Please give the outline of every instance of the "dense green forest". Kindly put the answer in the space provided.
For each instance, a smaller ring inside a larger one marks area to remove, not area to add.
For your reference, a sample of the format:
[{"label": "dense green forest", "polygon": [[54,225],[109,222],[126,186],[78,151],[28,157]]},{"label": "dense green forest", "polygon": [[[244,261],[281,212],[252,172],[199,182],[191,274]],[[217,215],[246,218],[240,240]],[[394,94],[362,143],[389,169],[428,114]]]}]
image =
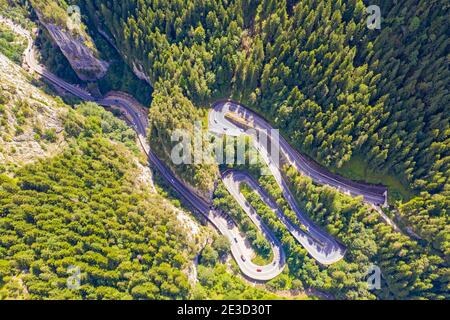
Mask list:
[{"label": "dense green forest", "polygon": [[[409,298],[448,299],[448,272],[448,253],[449,241],[442,229],[439,238],[425,245],[393,230],[391,226],[386,225],[377,212],[365,205],[361,200],[344,195],[329,187],[321,187],[314,185],[310,179],[303,176],[292,168],[286,167],[285,174],[291,183],[291,187],[300,206],[314,221],[346,246],[347,252],[343,260],[324,269],[309,257],[307,252],[291,235],[285,226],[280,222],[275,213],[263,203],[258,194],[244,184],[241,191],[266,224],[275,234],[280,239],[287,256],[287,267],[281,275],[268,282],[267,286],[276,290],[315,288],[332,294],[337,299],[404,299]],[[259,174],[255,168],[246,168],[253,175],[272,198],[276,200],[283,212],[292,222],[296,223],[296,217],[283,197],[273,177]],[[382,283],[381,290],[368,290],[365,279],[368,268],[374,264],[382,269]],[[225,200],[232,211],[235,202],[222,192],[218,192],[216,202],[223,207]]]},{"label": "dense green forest", "polygon": [[257,264],[265,265],[271,262],[273,258],[271,247],[269,242],[264,237],[251,220],[230,194],[228,192],[222,182],[220,182],[214,193],[214,199],[213,203],[216,208],[229,215],[238,226],[240,231],[246,235],[246,238],[250,243],[256,255],[257,255],[253,261]]},{"label": "dense green forest", "polygon": [[[449,73],[446,54],[448,50],[448,7],[441,1],[408,1],[395,4],[390,1],[380,3],[383,14],[383,26],[381,30],[369,30],[366,26],[365,6],[361,0],[344,1],[247,1],[241,0],[225,2],[219,1],[84,1],[88,14],[96,19],[111,33],[130,64],[135,61],[142,63],[160,94],[171,93],[169,88],[180,87],[185,97],[199,107],[216,97],[235,97],[264,114],[286,133],[291,142],[323,164],[337,169],[350,160],[353,154],[364,154],[371,169],[396,175],[408,188],[435,193],[445,191],[449,176],[448,121],[448,83]],[[168,121],[154,116],[153,121],[163,124]]]},{"label": "dense green forest", "polygon": [[10,30],[4,26],[0,24],[0,52],[10,59],[16,63],[21,64],[23,51],[25,50],[26,44],[26,39],[17,36]]},{"label": "dense green forest", "polygon": [[[381,219],[379,213],[363,203],[360,198],[355,198],[342,194],[330,187],[315,186],[310,179],[300,175],[294,168],[286,167],[285,174],[301,209],[311,217],[313,221],[346,246],[347,250],[344,259],[326,268],[321,267],[294,238],[272,210],[261,200],[260,196],[245,184],[241,186],[241,192],[281,242],[287,257],[287,267],[281,275],[268,282],[267,286],[276,290],[315,288],[328,293],[339,299],[371,299],[375,298],[390,299],[418,298],[441,299],[448,299],[448,250],[449,246],[448,231],[441,229],[439,237],[427,244],[412,240],[403,234],[396,232]],[[250,166],[240,166],[239,169],[246,171],[254,177],[271,198],[276,200],[277,204],[292,223],[300,224],[296,215],[290,207],[273,177],[261,174],[267,167],[261,163]],[[220,184],[216,190],[214,202],[218,207],[230,213],[233,218],[246,226],[248,218],[242,213],[234,200]],[[367,271],[372,264],[379,266],[383,273],[381,290],[368,290],[366,279]],[[442,215],[441,207],[432,208],[434,203],[429,203],[428,207],[435,210],[436,214]],[[448,228],[438,222],[433,226]],[[410,212],[402,207],[401,212]]]},{"label": "dense green forest", "polygon": [[[324,1],[302,0],[297,1],[249,0],[221,1],[117,1],[83,0],[84,8],[90,18],[110,33],[128,63],[141,62],[154,85],[155,92],[151,110],[164,108],[165,112],[151,112],[152,132],[151,139],[169,150],[171,129],[202,118],[197,110],[205,108],[216,98],[233,97],[261,113],[280,129],[292,144],[318,162],[342,174],[359,159],[363,160],[365,176],[351,177],[381,183],[391,183],[392,199],[401,202],[397,215],[424,240],[408,245],[408,240],[401,237],[400,242],[411,247],[415,257],[433,249],[438,251],[430,257],[448,258],[448,219],[450,139],[448,80],[450,76],[448,65],[448,25],[449,7],[442,1],[375,1],[382,9],[382,26],[380,30],[369,30],[366,25],[366,3],[360,0],[342,1]],[[393,289],[390,294],[396,296],[433,296],[429,293]],[[212,172],[197,168],[191,182]],[[165,101],[176,95],[181,102],[170,107]],[[402,263],[410,269],[416,260],[408,258]],[[418,286],[428,287],[434,280],[422,280]],[[370,224],[366,227],[374,234],[377,226]],[[437,284],[431,291],[443,292]],[[442,261],[435,264],[442,268]]]},{"label": "dense green forest", "polygon": [[[384,283],[381,290],[373,292],[381,298],[393,298],[402,299],[409,298],[448,299],[449,274],[448,255],[449,242],[447,229],[447,239],[443,235],[431,245],[423,245],[394,230],[383,222],[378,213],[364,205],[360,200],[351,198],[340,194],[332,188],[315,186],[310,179],[300,175],[294,170],[290,169],[286,173],[289,177],[294,193],[302,207],[316,223],[323,226],[328,232],[334,235],[347,246],[348,251],[346,259],[347,265],[359,268],[370,262],[379,266],[382,270]],[[345,278],[350,281],[355,276],[350,273],[346,272]],[[441,252],[437,252],[434,247],[446,250],[445,255]],[[331,270],[336,267],[332,266]]]},{"label": "dense green forest", "polygon": [[[171,1],[141,0],[80,0],[86,25],[106,32],[113,40],[127,66],[118,65],[110,80],[99,84],[102,89],[123,85],[117,75],[125,72],[127,80],[134,65],[141,65],[153,87],[131,84],[137,94],[146,88],[154,94],[150,106],[150,142],[157,154],[168,163],[173,143],[170,138],[175,129],[192,129],[195,121],[205,124],[206,111],[215,99],[229,97],[239,100],[268,119],[296,148],[331,170],[350,177],[348,167],[361,166],[363,170],[353,170],[352,178],[388,184],[394,205],[390,213],[416,234],[418,241],[396,232],[358,199],[352,199],[329,188],[316,186],[308,179],[287,168],[285,173],[301,207],[317,223],[345,244],[348,250],[345,260],[326,268],[319,266],[293,238],[255,194],[243,189],[247,197],[282,242],[288,257],[288,271],[269,283],[275,289],[313,287],[329,292],[340,298],[415,298],[448,299],[449,286],[450,236],[448,212],[450,201],[450,176],[449,25],[450,7],[442,0],[370,1],[381,6],[382,21],[381,30],[369,30],[366,24],[368,0],[181,0]],[[1,202],[2,207],[13,212],[0,221],[4,230],[13,230],[0,265],[4,286],[18,286],[16,271],[29,268],[34,271],[20,277],[37,288],[34,294],[52,297],[69,293],[61,291],[61,254],[34,269],[30,261],[42,255],[39,243],[30,250],[22,234],[30,230],[32,239],[42,240],[40,232],[54,232],[58,242],[71,243],[57,231],[72,209],[53,205],[65,197],[53,188],[62,163],[75,169],[100,160],[102,171],[89,173],[82,182],[91,188],[107,176],[123,182],[107,187],[126,198],[127,176],[132,164],[117,162],[108,147],[109,139],[92,139],[105,134],[96,125],[96,116],[88,116],[88,123],[68,122],[80,138],[74,138],[68,151],[48,164],[39,164],[18,170],[13,179],[2,175],[2,191],[10,201],[23,201],[33,211],[42,203],[50,203],[32,217],[19,207]],[[157,280],[162,272],[168,284],[163,289],[133,281],[114,269],[121,261],[100,259],[96,254],[107,247],[91,248],[74,254],[76,247],[64,248],[90,271],[92,283],[81,293],[83,298],[110,297],[175,298],[188,296],[186,276],[178,272],[186,257],[173,258],[181,232],[173,226],[173,247],[162,255],[171,258],[164,264],[149,258],[138,272]],[[217,297],[226,297],[223,288],[230,279],[215,279],[214,270],[224,270],[222,265],[212,263],[221,250],[213,245],[204,249],[199,270],[200,283],[194,296],[205,297],[209,289]],[[203,164],[172,167],[177,174],[206,196],[211,195],[218,173],[216,165]],[[124,200],[127,209],[135,213],[129,223],[121,224],[124,233],[139,226],[139,219],[149,219],[157,231],[148,235],[158,238],[159,227],[164,229],[170,213],[155,207],[152,217],[137,209],[142,195],[130,204]],[[94,188],[74,206],[81,211],[81,222],[93,218],[85,214],[92,205],[101,209],[110,194]],[[370,263],[379,264],[383,273],[383,291],[369,292],[361,280]],[[295,223],[295,219],[270,177],[256,177]],[[220,185],[214,201],[239,219],[240,215]],[[145,256],[132,242],[120,246],[130,257]],[[103,219],[93,224],[100,229],[93,231],[101,245],[110,230],[101,226]],[[83,237],[90,225],[75,224],[74,237]],[[54,280],[55,288],[43,290],[40,275]],[[37,218],[48,215],[57,226],[53,229]],[[105,274],[89,268],[91,259],[96,261]],[[80,180],[65,172],[68,183]],[[51,46],[44,41],[42,48],[51,54]],[[129,138],[113,130],[124,143]],[[99,261],[83,255],[90,251]],[[24,224],[19,234],[15,223]],[[156,245],[144,250],[160,250]],[[245,285],[235,282],[233,289]]]},{"label": "dense green forest", "polygon": [[[199,132],[203,134],[206,131],[207,127],[203,125],[206,113],[201,109],[196,109],[191,101],[185,97],[178,86],[173,87],[161,85],[161,87],[157,86],[153,95],[152,106],[150,110],[150,120],[149,124],[150,142],[154,150],[160,158],[164,160],[167,165],[171,167],[176,174],[192,186],[194,190],[198,190],[200,195],[206,198],[211,196],[215,181],[218,175],[218,170],[212,158],[208,162],[204,162],[174,165],[171,158],[171,154],[173,147],[178,141],[172,142],[172,134],[177,130],[185,130],[193,137],[197,129],[196,122],[203,126]],[[198,153],[203,153],[202,150],[193,150],[193,144],[190,143],[192,158],[200,156]],[[158,141],[164,141],[168,143],[158,143]],[[202,143],[208,142],[202,138]]]}]

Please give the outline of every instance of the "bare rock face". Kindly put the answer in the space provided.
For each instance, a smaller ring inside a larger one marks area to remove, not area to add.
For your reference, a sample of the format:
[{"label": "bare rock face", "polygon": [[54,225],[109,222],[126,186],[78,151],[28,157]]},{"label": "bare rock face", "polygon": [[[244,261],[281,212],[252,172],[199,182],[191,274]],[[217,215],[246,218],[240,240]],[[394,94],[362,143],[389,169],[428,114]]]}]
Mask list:
[{"label": "bare rock face", "polygon": [[152,84],[149,76],[143,71],[144,69],[142,66],[133,62],[133,71],[136,76],[141,80],[143,80],[147,82],[151,87],[152,85]]},{"label": "bare rock face", "polygon": [[79,78],[84,81],[95,81],[105,76],[109,66],[108,62],[99,59],[94,55],[94,50],[87,46],[87,39],[80,35],[75,35],[54,24],[46,23],[42,23],[48,31],[52,39],[53,39],[69,62]]}]

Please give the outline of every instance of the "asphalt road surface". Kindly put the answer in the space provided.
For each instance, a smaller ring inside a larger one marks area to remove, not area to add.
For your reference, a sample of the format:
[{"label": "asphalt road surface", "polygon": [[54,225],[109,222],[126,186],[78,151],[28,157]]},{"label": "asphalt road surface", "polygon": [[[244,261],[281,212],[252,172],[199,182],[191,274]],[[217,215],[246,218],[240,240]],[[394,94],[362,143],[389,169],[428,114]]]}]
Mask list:
[{"label": "asphalt road surface", "polygon": [[[245,235],[240,234],[235,224],[228,215],[214,210],[209,203],[192,192],[189,187],[184,185],[162,161],[151,151],[146,139],[146,131],[148,127],[148,111],[132,97],[122,92],[111,92],[99,99],[94,98],[91,94],[82,88],[66,82],[50,72],[36,61],[32,36],[29,32],[7,19],[0,17],[0,21],[10,25],[15,31],[28,39],[28,44],[24,56],[24,60],[29,69],[53,84],[67,91],[85,101],[91,101],[103,106],[120,108],[137,133],[140,144],[148,156],[151,164],[179,194],[199,212],[204,215],[215,228],[229,239],[232,254],[243,274],[252,280],[265,281],[272,279],[281,273],[285,265],[285,255],[279,241],[261,220],[257,213],[248,203],[239,191],[239,185],[244,182],[254,189],[286,226],[291,233],[307,250],[312,257],[322,264],[327,265],[339,261],[345,255],[345,248],[330,236],[311,222],[305,214],[300,211],[282,176],[281,171],[276,162],[271,160],[262,146],[256,145],[259,149],[271,172],[282,190],[285,197],[301,222],[306,227],[307,232],[292,223],[252,178],[242,173],[234,171],[227,172],[222,178],[226,186],[271,245],[274,256],[273,261],[265,266],[259,266],[251,262],[250,250],[245,240]],[[298,153],[281,137],[279,147],[282,156],[299,171],[311,177],[315,182],[332,186],[343,192],[356,196],[362,195],[366,201],[378,207],[386,202],[387,190],[382,187],[363,184],[350,181],[330,173],[310,161]],[[241,105],[229,102],[217,102],[209,115],[210,130],[217,133],[238,136],[243,134],[243,130],[226,119],[224,113],[231,112],[246,120],[251,121],[258,130],[268,130],[273,129],[265,120]]]},{"label": "asphalt road surface", "polygon": [[[274,160],[269,154],[268,145],[261,144],[257,137],[253,136],[254,147],[259,151],[261,157],[266,163],[271,173],[274,177],[289,205],[296,214],[299,221],[307,230],[307,232],[303,231],[300,227],[293,224],[283,213],[274,202],[270,200],[268,196],[264,194],[263,190],[252,180],[247,177],[246,179],[248,183],[265,201],[277,215],[297,241],[307,250],[310,255],[320,263],[324,265],[330,265],[342,259],[345,253],[345,247],[317,226],[300,210],[281,173],[280,163]],[[225,118],[225,114],[231,112],[235,112],[237,106],[227,102],[225,103],[216,104],[209,114],[209,130],[220,135],[239,136],[250,133],[243,130]],[[242,180],[243,174],[239,175],[235,172],[233,174]],[[236,199],[239,203],[239,198],[235,196]],[[275,145],[272,144],[272,151]],[[257,131],[253,132],[256,136]],[[236,195],[235,191],[231,194]]]},{"label": "asphalt road surface", "polygon": [[147,155],[151,164],[179,194],[199,212],[205,216],[208,220],[219,232],[227,237],[230,243],[231,252],[239,267],[243,274],[251,280],[260,281],[266,281],[272,279],[282,272],[285,264],[284,258],[284,254],[280,248],[275,245],[272,249],[274,253],[274,260],[268,266],[259,266],[251,262],[248,246],[243,235],[238,232],[236,226],[230,223],[230,217],[211,208],[210,204],[190,191],[156,155],[151,151],[146,139],[146,132],[148,125],[148,117],[147,110],[132,97],[123,92],[112,92],[99,99],[94,98],[89,92],[75,85],[68,83],[47,70],[46,68],[38,63],[35,57],[34,46],[32,35],[26,30],[11,21],[0,16],[0,21],[7,24],[15,31],[28,39],[28,45],[24,53],[24,61],[30,72],[34,72],[51,83],[63,89],[77,97],[85,101],[90,101],[106,107],[117,107],[122,110],[136,132],[140,143],[143,149]]}]

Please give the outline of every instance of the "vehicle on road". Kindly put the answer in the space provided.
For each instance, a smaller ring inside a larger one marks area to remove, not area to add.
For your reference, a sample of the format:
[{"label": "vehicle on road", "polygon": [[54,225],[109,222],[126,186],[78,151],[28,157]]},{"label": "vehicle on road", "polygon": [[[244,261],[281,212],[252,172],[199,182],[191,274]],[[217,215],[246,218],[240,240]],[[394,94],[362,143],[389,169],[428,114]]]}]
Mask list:
[{"label": "vehicle on road", "polygon": [[262,272],[262,269],[257,268],[259,269],[255,270],[258,272]]},{"label": "vehicle on road", "polygon": [[241,254],[241,258],[243,262],[246,262],[246,260],[244,256],[242,255]]},{"label": "vehicle on road", "polygon": [[235,243],[239,243],[238,242],[237,238],[234,238]]}]

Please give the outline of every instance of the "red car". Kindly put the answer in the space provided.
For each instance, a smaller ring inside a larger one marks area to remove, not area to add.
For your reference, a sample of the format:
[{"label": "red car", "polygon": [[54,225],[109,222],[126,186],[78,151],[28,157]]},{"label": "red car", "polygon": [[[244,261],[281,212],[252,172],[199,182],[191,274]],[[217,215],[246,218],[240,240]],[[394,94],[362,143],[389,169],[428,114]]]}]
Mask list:
[{"label": "red car", "polygon": [[258,269],[255,271],[259,272],[262,272],[262,269]]}]

